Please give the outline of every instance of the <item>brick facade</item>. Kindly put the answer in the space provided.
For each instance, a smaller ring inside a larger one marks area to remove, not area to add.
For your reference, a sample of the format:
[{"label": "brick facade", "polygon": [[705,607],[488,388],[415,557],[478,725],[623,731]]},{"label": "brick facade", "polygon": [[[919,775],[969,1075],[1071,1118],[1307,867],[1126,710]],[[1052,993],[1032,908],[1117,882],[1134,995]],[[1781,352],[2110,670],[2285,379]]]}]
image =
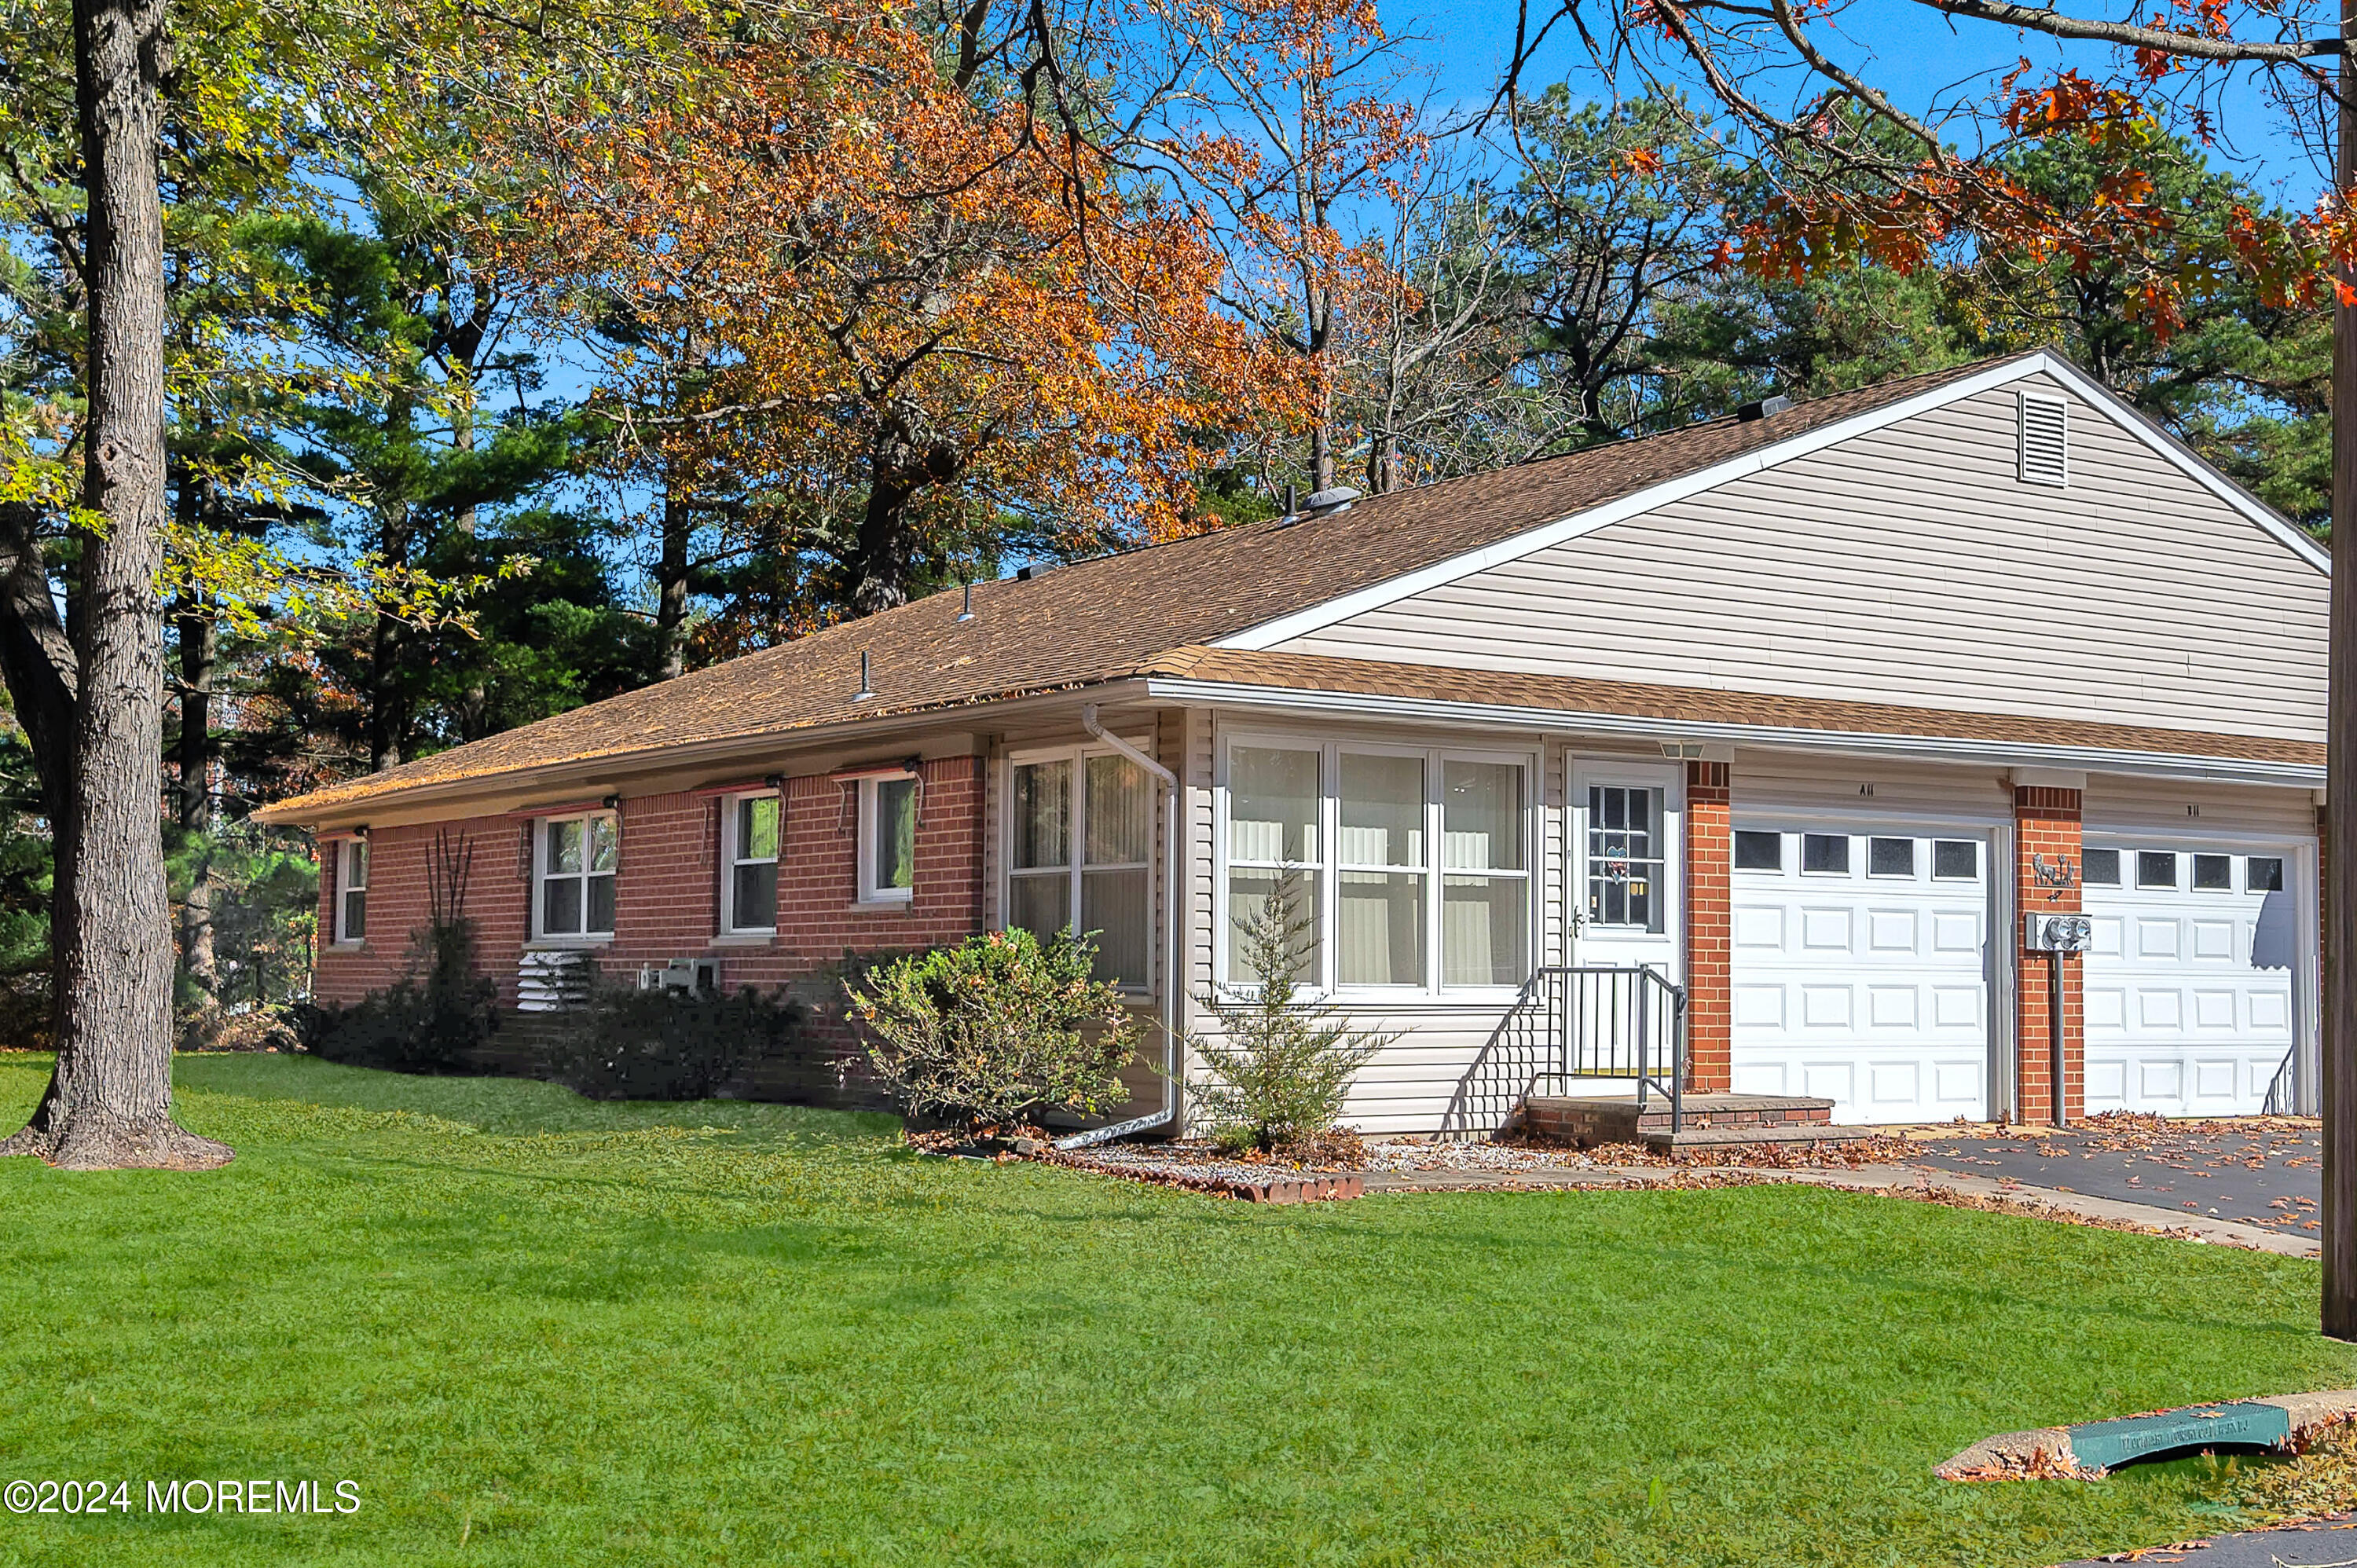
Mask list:
[{"label": "brick facade", "polygon": [[1728,763],[1692,760],[1686,763],[1684,904],[1685,925],[1684,978],[1687,993],[1688,1088],[1699,1092],[1723,1092],[1731,1089],[1731,796]]},{"label": "brick facade", "polygon": [[[858,786],[823,775],[788,779],[779,885],[779,930],[770,937],[723,938],[718,933],[722,795],[676,792],[622,800],[614,938],[590,949],[603,972],[628,978],[642,964],[688,957],[718,957],[723,987],[793,988],[830,1014],[838,1001],[829,972],[847,954],[919,950],[954,941],[981,929],[984,916],[984,760],[967,755],[924,762],[910,901],[865,906],[857,901]],[[323,842],[315,993],[325,1002],[348,1003],[391,983],[403,971],[411,933],[427,923],[429,871],[437,837],[472,857],[464,911],[477,922],[482,967],[499,983],[502,1006],[514,1005],[519,961],[530,936],[533,817],[514,814],[380,829],[371,833],[367,940],[353,947],[333,942],[335,855]]]},{"label": "brick facade", "polygon": [[[2014,1113],[2024,1123],[2043,1123],[2055,1119],[2050,1019],[2050,956],[2023,950],[2020,915],[2031,912],[2076,913],[2081,911],[2083,792],[2075,789],[2022,785],[2015,789],[2017,919],[2010,939],[2017,948],[2017,987]],[[2084,1116],[2083,957],[2061,959],[2062,1052],[2062,1118],[2073,1122]],[[2068,865],[2068,886],[2056,886],[2038,876],[2040,859],[2050,869]]]}]

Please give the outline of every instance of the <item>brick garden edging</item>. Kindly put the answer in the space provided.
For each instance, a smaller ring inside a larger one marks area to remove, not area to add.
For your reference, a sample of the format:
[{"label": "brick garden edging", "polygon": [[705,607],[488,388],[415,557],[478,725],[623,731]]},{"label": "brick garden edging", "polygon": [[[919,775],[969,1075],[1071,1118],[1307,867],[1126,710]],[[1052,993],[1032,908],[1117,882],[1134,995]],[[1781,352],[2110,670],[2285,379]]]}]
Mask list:
[{"label": "brick garden edging", "polygon": [[1251,1202],[1279,1204],[1346,1200],[1365,1195],[1364,1178],[1360,1173],[1325,1176],[1306,1173],[1273,1175],[1265,1182],[1197,1174],[1174,1166],[1134,1166],[1090,1159],[1086,1155],[1051,1149],[1029,1157],[1069,1169]]}]

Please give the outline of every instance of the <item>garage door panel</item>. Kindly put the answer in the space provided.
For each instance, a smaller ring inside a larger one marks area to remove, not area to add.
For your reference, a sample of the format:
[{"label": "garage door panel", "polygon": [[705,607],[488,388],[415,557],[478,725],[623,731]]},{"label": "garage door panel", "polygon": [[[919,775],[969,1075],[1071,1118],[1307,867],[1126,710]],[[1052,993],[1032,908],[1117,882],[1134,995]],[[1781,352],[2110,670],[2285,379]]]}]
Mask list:
[{"label": "garage door panel", "polygon": [[[1912,833],[1914,874],[1869,875],[1869,867],[1909,864],[1905,858],[1874,852],[1867,840],[1911,836],[1889,830],[1848,835],[1847,873],[1802,870],[1803,864],[1840,864],[1840,854],[1803,854],[1803,835],[1826,836],[1822,826],[1796,830],[1738,818],[1737,832],[1778,832],[1782,861],[1770,869],[1755,861],[1732,874],[1734,1087],[1746,1092],[1804,1094],[1832,1099],[1836,1121],[1907,1122],[1986,1113],[1988,857],[1984,832]],[[1975,875],[1935,879],[1940,839],[1974,842]]]},{"label": "garage door panel", "polygon": [[[2183,867],[2182,847],[2143,843],[2097,828],[2086,832],[2090,848],[2118,849],[2118,864],[2132,873],[2120,883],[2089,883],[2083,893],[2094,929],[2085,976],[2087,1102],[2089,1110],[2126,1109],[2171,1115],[2248,1114],[2258,1111],[2293,1036],[2293,965],[2298,950],[2293,890],[2254,887],[2250,856],[2240,847],[2196,846],[2193,852],[2214,866],[2217,856],[2231,861],[2230,885],[2194,888],[2184,875],[2172,886],[2134,886],[2140,856],[2173,854]],[[2259,850],[2263,864],[2280,860],[2286,872],[2303,862],[2296,844]]]}]

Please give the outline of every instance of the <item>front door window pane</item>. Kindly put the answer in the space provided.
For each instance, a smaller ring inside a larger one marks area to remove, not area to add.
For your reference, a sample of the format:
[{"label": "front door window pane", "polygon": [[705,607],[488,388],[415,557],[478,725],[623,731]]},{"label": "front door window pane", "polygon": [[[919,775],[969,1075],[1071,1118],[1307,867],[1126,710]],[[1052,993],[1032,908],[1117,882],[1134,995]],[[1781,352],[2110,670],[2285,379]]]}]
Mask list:
[{"label": "front door window pane", "polygon": [[1659,933],[1663,929],[1664,905],[1662,884],[1665,862],[1661,790],[1632,787],[1592,786],[1587,832],[1588,918],[1590,926]]}]

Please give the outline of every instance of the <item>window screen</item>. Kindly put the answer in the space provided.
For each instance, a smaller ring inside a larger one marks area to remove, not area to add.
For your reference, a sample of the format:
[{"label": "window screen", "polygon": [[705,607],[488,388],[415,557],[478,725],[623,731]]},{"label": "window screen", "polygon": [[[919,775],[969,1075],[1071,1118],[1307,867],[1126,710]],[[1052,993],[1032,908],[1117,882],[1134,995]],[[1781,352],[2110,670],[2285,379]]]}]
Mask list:
[{"label": "window screen", "polygon": [[1977,843],[1971,840],[1943,840],[1935,842],[1933,873],[1934,878],[1945,880],[1974,880],[1979,875]]},{"label": "window screen", "polygon": [[1868,875],[1873,876],[1912,877],[1915,873],[1915,843],[1912,839],[1876,837],[1868,840]]},{"label": "window screen", "polygon": [[2175,888],[2178,885],[2177,857],[2173,853],[2158,852],[2139,852],[2137,855],[2137,886],[2141,888]]},{"label": "window screen", "polygon": [[1850,843],[1846,835],[1803,834],[1802,868],[1803,872],[1846,875],[1850,868]]},{"label": "window screen", "polygon": [[2224,891],[2232,889],[2232,857],[2225,854],[2198,854],[2193,856],[2192,886],[2196,890]]},{"label": "window screen", "polygon": [[2083,852],[2083,880],[2086,886],[2119,886],[2121,876],[2120,853],[2117,849],[2092,848]]},{"label": "window screen", "polygon": [[1734,833],[1733,864],[1736,870],[1781,871],[1783,836],[1780,832],[1739,831]]}]

